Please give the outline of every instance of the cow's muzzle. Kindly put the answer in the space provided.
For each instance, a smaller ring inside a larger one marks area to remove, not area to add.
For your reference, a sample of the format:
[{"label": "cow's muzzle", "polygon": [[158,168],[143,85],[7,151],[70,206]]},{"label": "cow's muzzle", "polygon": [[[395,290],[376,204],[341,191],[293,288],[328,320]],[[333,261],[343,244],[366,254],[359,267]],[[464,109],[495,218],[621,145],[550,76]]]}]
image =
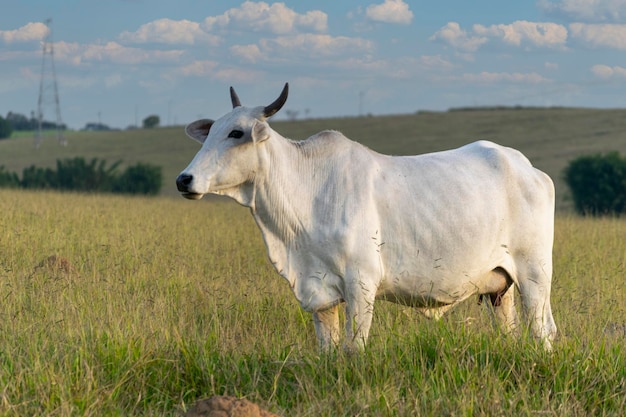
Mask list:
[{"label": "cow's muzzle", "polygon": [[197,193],[190,191],[190,186],[193,181],[193,175],[182,173],[177,177],[176,182],[178,191],[181,192],[182,196],[186,198],[195,200],[203,198],[203,194]]}]

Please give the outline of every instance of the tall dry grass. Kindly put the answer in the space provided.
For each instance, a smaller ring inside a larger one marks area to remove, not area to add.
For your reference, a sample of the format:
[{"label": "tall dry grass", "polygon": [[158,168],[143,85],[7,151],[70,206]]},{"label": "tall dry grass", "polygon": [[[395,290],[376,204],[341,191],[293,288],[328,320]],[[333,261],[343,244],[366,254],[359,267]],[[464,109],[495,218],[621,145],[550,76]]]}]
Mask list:
[{"label": "tall dry grass", "polygon": [[622,415],[626,405],[626,219],[585,219],[569,216],[557,217],[553,309],[559,332],[554,354],[547,354],[528,338],[509,338],[492,329],[485,309],[470,300],[437,323],[427,320],[411,309],[383,302],[377,303],[370,344],[365,354],[318,356],[311,318],[300,310],[286,284],[270,267],[260,235],[246,209],[226,202],[192,202],[181,199],[123,197],[0,190],[0,415],[103,416],[151,416],[178,415],[194,401],[217,393],[243,396],[285,416],[537,415]]}]

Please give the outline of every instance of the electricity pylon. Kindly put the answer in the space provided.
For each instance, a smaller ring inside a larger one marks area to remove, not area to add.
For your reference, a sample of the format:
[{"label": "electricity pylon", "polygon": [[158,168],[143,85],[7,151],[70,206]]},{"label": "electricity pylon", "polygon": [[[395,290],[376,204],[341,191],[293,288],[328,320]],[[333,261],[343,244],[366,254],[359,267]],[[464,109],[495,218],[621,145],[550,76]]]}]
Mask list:
[{"label": "electricity pylon", "polygon": [[42,65],[37,114],[38,120],[38,130],[35,136],[35,146],[38,147],[42,139],[44,118],[44,108],[50,106],[54,106],[55,114],[56,133],[59,144],[65,146],[67,143],[63,134],[63,128],[56,75],[54,60],[54,53],[52,37],[52,29],[51,27],[52,19],[48,19],[44,22],[48,28],[47,33],[43,41]]}]

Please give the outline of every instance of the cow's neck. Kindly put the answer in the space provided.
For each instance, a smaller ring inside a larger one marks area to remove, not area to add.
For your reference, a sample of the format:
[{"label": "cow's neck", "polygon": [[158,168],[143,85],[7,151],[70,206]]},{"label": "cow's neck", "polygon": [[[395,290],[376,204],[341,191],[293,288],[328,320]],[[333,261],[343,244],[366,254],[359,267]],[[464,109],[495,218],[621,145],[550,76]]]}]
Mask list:
[{"label": "cow's neck", "polygon": [[311,207],[311,200],[316,191],[310,181],[312,171],[316,165],[316,160],[304,154],[297,143],[284,138],[279,135],[275,135],[262,146],[258,155],[261,168],[251,187],[250,206],[256,221],[263,233],[266,240],[272,236],[284,242],[289,242],[304,231],[308,219],[303,217]]}]

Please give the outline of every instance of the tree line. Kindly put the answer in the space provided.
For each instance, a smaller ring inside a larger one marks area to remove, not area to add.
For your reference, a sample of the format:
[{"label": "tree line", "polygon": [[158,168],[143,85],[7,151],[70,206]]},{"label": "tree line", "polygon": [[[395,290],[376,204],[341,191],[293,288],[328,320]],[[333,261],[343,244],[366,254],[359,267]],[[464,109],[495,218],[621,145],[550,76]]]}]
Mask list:
[{"label": "tree line", "polygon": [[[33,131],[39,129],[39,120],[35,116],[34,112],[31,112],[30,118],[22,114],[11,112],[10,111],[4,119],[1,115],[0,118],[0,139],[2,139],[10,137],[13,131]],[[59,126],[54,122],[42,120],[41,125],[42,129],[49,130],[59,128],[66,131],[67,127],[64,123]]]},{"label": "tree line", "polygon": [[[15,113],[10,111],[5,118],[0,115],[0,139],[9,138],[14,131],[34,131],[39,129],[39,121],[35,114],[34,110],[29,117],[19,113]],[[160,124],[160,117],[157,115],[150,115],[143,119],[142,124],[142,128],[157,128]],[[88,122],[83,128],[83,130],[101,131],[114,130],[106,124],[100,123]],[[54,122],[42,120],[41,127],[44,130],[53,130],[57,129],[66,130],[67,128],[66,124],[58,125]]]}]

